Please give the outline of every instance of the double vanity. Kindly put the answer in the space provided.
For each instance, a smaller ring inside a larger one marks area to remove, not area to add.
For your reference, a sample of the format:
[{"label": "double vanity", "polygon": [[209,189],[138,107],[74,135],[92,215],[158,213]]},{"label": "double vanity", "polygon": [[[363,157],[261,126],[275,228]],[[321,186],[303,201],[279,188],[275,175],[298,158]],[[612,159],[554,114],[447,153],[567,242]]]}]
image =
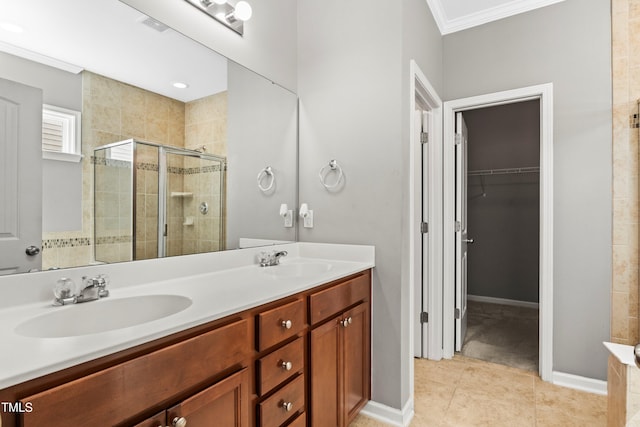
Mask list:
[{"label": "double vanity", "polygon": [[[347,426],[370,399],[370,334],[371,272],[375,260],[373,246],[292,243],[282,245],[141,262],[87,267],[0,278],[0,324],[4,351],[0,355],[0,402],[11,402],[0,408],[1,426],[180,426]],[[53,286],[63,275],[78,283],[104,273],[110,278],[106,297],[79,304],[53,306]],[[261,267],[257,260],[264,251],[280,254],[277,265]]]}]

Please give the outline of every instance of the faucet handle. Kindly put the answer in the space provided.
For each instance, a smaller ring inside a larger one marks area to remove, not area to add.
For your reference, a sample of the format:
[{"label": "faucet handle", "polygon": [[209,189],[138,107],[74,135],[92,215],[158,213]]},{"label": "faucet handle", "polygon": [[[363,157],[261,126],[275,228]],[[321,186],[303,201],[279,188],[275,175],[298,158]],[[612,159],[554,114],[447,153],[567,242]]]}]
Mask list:
[{"label": "faucet handle", "polygon": [[53,291],[55,298],[53,305],[63,305],[73,303],[75,303],[77,298],[76,292],[77,290],[75,283],[72,279],[64,277],[56,281]]}]

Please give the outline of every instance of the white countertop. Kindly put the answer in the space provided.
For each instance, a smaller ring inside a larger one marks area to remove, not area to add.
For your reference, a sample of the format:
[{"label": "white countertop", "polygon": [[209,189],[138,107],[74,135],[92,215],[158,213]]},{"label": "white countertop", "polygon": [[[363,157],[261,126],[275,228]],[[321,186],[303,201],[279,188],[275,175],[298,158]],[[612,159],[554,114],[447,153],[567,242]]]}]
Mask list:
[{"label": "white countertop", "polygon": [[620,344],[608,342],[603,342],[604,345],[610,352],[613,355],[623,364],[636,367],[634,351],[634,346]]},{"label": "white countertop", "polygon": [[[43,272],[37,275],[18,275],[15,279],[0,277],[0,298],[4,299],[4,308],[0,307],[0,338],[3,344],[0,354],[0,389],[4,388],[138,345],[312,288],[319,285],[374,267],[375,263],[374,249],[370,246],[295,243],[267,248],[256,248],[162,260],[143,261],[105,266],[85,267],[73,271]],[[170,316],[138,325],[94,334],[55,338],[37,338],[22,336],[14,330],[26,320],[58,310],[74,310],[77,306],[90,307],[111,300],[145,295],[179,295],[192,299],[192,304],[184,310]],[[33,287],[51,288],[57,277],[101,273],[106,269],[111,278],[110,296],[101,300],[61,307],[52,306],[52,293],[47,299],[45,289],[26,290],[27,294],[38,295],[37,301],[27,302],[21,297],[16,305],[7,304],[6,298],[16,295],[15,286],[26,286],[24,276],[30,276]],[[278,266],[262,268],[255,264],[255,255],[262,250],[286,249],[290,254],[280,262],[284,266],[299,263],[322,263],[330,266],[328,270],[306,275],[279,275],[273,273]],[[180,258],[186,263],[198,261],[198,274],[175,276],[177,267],[182,265]],[[125,284],[116,282],[121,276],[118,266],[130,273],[134,270],[138,278]],[[161,276],[165,268],[165,280],[143,281],[140,276],[146,276],[146,268],[149,276]]]}]

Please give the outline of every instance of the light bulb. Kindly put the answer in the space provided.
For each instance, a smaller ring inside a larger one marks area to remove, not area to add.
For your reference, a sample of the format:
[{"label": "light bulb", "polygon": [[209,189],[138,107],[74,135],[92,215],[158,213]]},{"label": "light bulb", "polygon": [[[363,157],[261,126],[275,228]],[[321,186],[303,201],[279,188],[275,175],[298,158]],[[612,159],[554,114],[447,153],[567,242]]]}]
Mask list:
[{"label": "light bulb", "polygon": [[236,5],[234,13],[233,14],[235,18],[239,20],[246,21],[250,19],[252,15],[252,9],[250,5],[245,1],[240,0]]}]

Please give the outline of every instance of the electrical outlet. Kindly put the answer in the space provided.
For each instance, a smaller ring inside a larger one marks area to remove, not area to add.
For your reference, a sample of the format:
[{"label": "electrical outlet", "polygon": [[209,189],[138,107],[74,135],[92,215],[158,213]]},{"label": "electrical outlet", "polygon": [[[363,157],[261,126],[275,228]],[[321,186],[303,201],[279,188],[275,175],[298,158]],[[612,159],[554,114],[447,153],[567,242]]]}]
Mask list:
[{"label": "electrical outlet", "polygon": [[307,216],[303,218],[303,226],[306,228],[313,228],[313,210],[308,210],[308,214]]},{"label": "electrical outlet", "polygon": [[285,228],[289,228],[293,227],[293,210],[289,210],[288,209],[287,214],[284,219],[284,226]]}]

